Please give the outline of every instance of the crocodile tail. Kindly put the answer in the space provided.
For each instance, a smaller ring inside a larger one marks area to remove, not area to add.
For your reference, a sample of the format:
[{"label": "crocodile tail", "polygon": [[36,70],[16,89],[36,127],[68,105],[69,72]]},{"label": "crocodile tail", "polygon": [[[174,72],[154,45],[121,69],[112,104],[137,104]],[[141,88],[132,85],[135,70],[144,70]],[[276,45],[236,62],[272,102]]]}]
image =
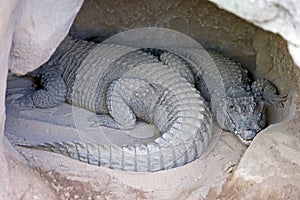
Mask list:
[{"label": "crocodile tail", "polygon": [[[99,145],[91,143],[76,141],[45,143],[33,146],[21,145],[22,146],[46,151],[45,150],[67,156],[73,159],[93,165],[122,170],[126,171],[147,172],[151,172],[168,169],[183,165],[196,159],[204,149],[203,144],[200,139],[196,137],[177,144],[171,145],[169,139],[171,133],[165,133],[162,138],[158,138],[155,142],[145,145],[143,144],[126,146],[106,145]],[[173,137],[177,140],[184,140],[181,138],[171,135]]]},{"label": "crocodile tail", "polygon": [[[154,122],[159,129],[165,129],[166,131],[152,143],[122,146],[110,145],[99,145],[85,142],[77,141],[46,143],[29,147],[32,148],[49,151],[64,155],[89,164],[127,171],[150,172],[168,169],[181,166],[194,160],[200,156],[206,148],[211,138],[211,119],[208,110],[202,107],[201,103],[189,98],[191,97],[175,99],[166,95],[160,102],[163,106],[156,107],[160,112],[155,115]],[[186,96],[185,91],[178,96]],[[161,102],[165,100],[167,103]],[[179,87],[177,90],[181,90]]]}]

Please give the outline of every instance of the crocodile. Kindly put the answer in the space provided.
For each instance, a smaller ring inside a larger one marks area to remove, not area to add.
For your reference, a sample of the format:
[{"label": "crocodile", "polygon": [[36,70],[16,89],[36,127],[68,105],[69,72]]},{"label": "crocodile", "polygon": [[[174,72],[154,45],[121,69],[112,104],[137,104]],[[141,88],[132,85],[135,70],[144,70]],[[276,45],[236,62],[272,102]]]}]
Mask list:
[{"label": "crocodile", "polygon": [[221,128],[228,130],[238,137],[243,143],[248,144],[266,124],[265,107],[266,102],[276,107],[281,106],[286,97],[277,95],[276,87],[269,81],[265,79],[259,79],[251,84],[246,70],[237,63],[215,52],[180,48],[168,50],[135,48],[113,44],[100,44],[67,37],[51,57],[49,61],[36,70],[30,73],[31,76],[40,78],[42,89],[24,96],[16,101],[20,104],[37,108],[48,108],[57,106],[65,102],[85,108],[96,113],[96,121],[98,125],[125,130],[134,128],[138,119],[155,125],[162,135],[150,143],[118,146],[114,145],[93,144],[80,141],[71,141],[47,143],[30,146],[34,148],[53,151],[90,164],[128,171],[156,171],[181,166],[192,161],[201,156],[209,144],[212,136],[212,116],[215,116]]},{"label": "crocodile", "polygon": [[129,130],[135,127],[137,119],[154,124],[161,134],[158,138],[147,144],[139,144],[119,146],[115,145],[93,144],[80,141],[66,141],[33,145],[32,148],[42,149],[56,152],[90,164],[128,171],[156,171],[181,166],[198,158],[206,149],[212,136],[212,118],[206,102],[192,84],[174,70],[174,67],[163,64],[154,56],[140,49],[112,44],[97,44],[67,37],[52,56],[49,61],[36,70],[30,73],[31,76],[40,78],[41,89],[17,99],[16,103],[24,106],[36,108],[48,108],[55,107],[66,101],[71,104],[85,108],[97,114],[96,120],[98,125],[104,126],[116,129]]},{"label": "crocodile", "polygon": [[[145,50],[159,57],[161,61],[170,66],[188,66],[195,80],[195,86],[201,93],[201,94],[210,105],[212,114],[217,120],[218,124],[222,129],[227,130],[234,134],[242,143],[249,145],[253,139],[266,125],[267,121],[265,107],[268,105],[277,108],[284,106],[283,102],[287,100],[287,95],[279,95],[276,86],[271,82],[264,78],[259,78],[252,82],[251,81],[248,70],[244,68],[240,64],[221,54],[211,50],[188,48],[190,49],[181,48],[171,49],[169,51],[158,49],[147,49]],[[181,67],[173,68],[180,73]]]}]

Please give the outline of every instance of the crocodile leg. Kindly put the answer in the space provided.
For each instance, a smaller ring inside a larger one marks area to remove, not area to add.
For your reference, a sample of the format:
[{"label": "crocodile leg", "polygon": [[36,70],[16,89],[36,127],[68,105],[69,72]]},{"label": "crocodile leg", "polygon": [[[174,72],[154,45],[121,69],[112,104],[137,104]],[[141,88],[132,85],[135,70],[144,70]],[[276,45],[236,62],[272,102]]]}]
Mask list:
[{"label": "crocodile leg", "polygon": [[108,89],[107,96],[107,104],[109,112],[109,115],[97,115],[95,120],[97,124],[111,128],[129,130],[135,128],[137,118],[143,121],[150,123],[153,121],[152,116],[153,110],[159,96],[158,91],[150,84],[143,80],[137,79],[122,78],[118,80],[113,82]]},{"label": "crocodile leg", "polygon": [[[115,120],[109,115],[107,114],[97,114],[93,116],[88,118],[87,120],[93,122],[90,127],[97,127],[104,126],[109,128],[118,129],[119,129],[119,127]],[[124,129],[126,129],[125,127]]]},{"label": "crocodile leg", "polygon": [[58,106],[63,103],[66,99],[66,95],[67,91],[65,81],[64,81],[62,76],[57,72],[49,71],[49,73],[44,74],[41,78],[41,85],[43,89],[38,90],[31,94],[26,95],[20,98],[15,101],[15,104],[20,104],[18,105],[23,106],[35,108],[49,108]]},{"label": "crocodile leg", "polygon": [[276,108],[281,107],[283,107],[283,102],[286,100],[287,96],[285,95],[277,95],[277,90],[275,86],[269,81],[265,79],[257,79],[251,86],[252,92],[253,92],[255,96],[261,96],[265,102],[266,101],[269,104]]}]

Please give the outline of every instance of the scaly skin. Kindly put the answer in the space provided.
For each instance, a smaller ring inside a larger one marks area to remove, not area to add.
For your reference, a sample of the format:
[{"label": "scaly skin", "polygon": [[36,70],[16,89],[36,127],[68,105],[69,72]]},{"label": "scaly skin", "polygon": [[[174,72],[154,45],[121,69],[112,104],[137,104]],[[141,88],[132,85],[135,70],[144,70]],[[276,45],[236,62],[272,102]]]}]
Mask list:
[{"label": "scaly skin", "polygon": [[187,66],[195,78],[196,87],[201,93],[206,100],[210,102],[213,115],[217,118],[218,123],[220,127],[231,132],[240,139],[243,143],[248,145],[258,132],[262,130],[266,124],[265,103],[275,107],[282,107],[287,96],[281,95],[277,95],[277,89],[271,82],[265,79],[258,79],[251,84],[248,75],[248,71],[240,66],[241,65],[222,55],[212,51],[206,51],[195,49],[170,49],[173,53],[161,50],[157,51],[152,49],[150,52],[160,52],[155,54],[160,57],[161,61],[168,65],[175,66],[174,68],[191,82],[190,77],[186,72],[180,72],[180,66]]},{"label": "scaly skin", "polygon": [[[144,145],[140,144],[119,146],[113,145],[109,146],[72,141],[36,145],[30,147],[57,152],[91,164],[129,171],[154,171],[176,167],[190,162],[199,157],[205,150],[211,138],[211,128],[212,124],[210,112],[199,92],[183,77],[171,67],[163,64],[151,55],[137,49],[116,45],[107,44],[101,45],[90,44],[75,40],[74,47],[78,43],[86,47],[81,47],[85,51],[80,57],[76,56],[77,48],[60,47],[51,59],[43,67],[31,74],[41,77],[43,89],[26,96],[18,101],[32,99],[26,103],[32,103],[32,106],[44,108],[56,106],[66,100],[70,103],[86,108],[99,114],[96,122],[100,125],[118,129],[133,129],[137,119],[154,124],[162,135],[151,143]],[[67,39],[62,45],[68,44],[72,45],[72,40]],[[54,88],[55,83],[59,83],[60,89]],[[47,101],[43,100],[46,95]],[[39,93],[45,94],[41,97]],[[54,75],[56,79],[51,79]]]}]

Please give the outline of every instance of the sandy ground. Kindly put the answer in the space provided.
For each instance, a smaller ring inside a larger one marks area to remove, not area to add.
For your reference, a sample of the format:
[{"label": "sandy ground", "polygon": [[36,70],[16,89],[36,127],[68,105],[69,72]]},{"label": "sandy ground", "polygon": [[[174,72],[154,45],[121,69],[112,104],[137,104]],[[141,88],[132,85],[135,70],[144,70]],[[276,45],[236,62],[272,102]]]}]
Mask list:
[{"label": "sandy ground", "polygon": [[[152,173],[136,173],[119,171],[90,165],[53,153],[14,146],[25,158],[33,169],[37,170],[45,181],[57,196],[57,199],[206,199],[216,198],[220,193],[227,179],[235,169],[246,148],[231,133],[221,131],[215,124],[213,140],[205,155],[191,163],[174,169]],[[128,131],[122,131],[101,127],[92,127],[93,123],[87,119],[95,115],[91,112],[65,103],[59,107],[48,109],[23,109],[12,104],[13,100],[27,93],[34,91],[32,79],[10,75],[8,79],[8,84],[6,102],[6,110],[7,118],[5,128],[5,134],[12,144],[34,144],[44,142],[75,140],[86,141],[96,143],[119,144],[147,143],[160,135],[154,126],[140,122],[134,130]]]}]

